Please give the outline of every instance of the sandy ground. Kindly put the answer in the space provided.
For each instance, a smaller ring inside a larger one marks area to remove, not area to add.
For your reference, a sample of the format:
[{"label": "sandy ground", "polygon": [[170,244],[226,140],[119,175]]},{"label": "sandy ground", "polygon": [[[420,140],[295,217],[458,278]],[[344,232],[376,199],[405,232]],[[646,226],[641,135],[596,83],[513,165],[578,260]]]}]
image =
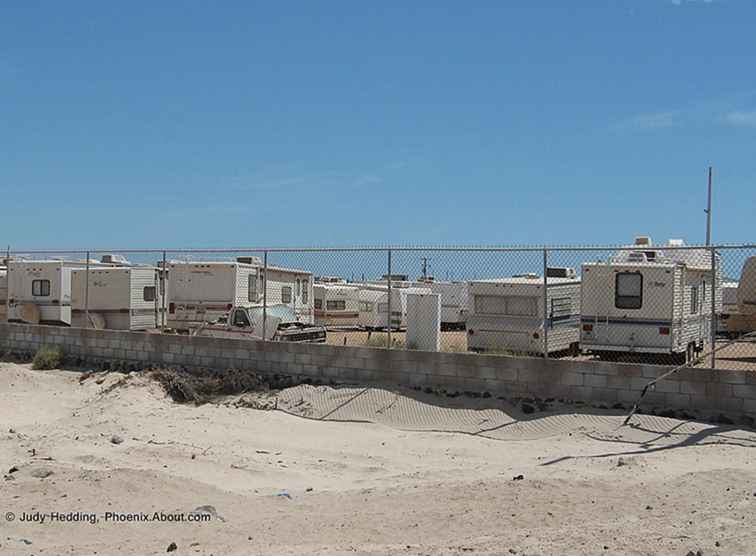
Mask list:
[{"label": "sandy ground", "polygon": [[[559,407],[525,415],[503,400],[457,398],[360,388],[294,387],[273,396],[246,395],[199,407],[174,404],[157,384],[140,375],[94,375],[80,382],[81,373],[69,371],[31,371],[27,366],[0,363],[0,543],[0,554],[164,554],[174,542],[177,554],[294,554],[447,555],[476,554],[691,554],[756,555],[756,431],[637,415],[633,427],[618,428],[623,417],[616,412]],[[143,512],[151,516],[155,511],[173,515],[208,515],[209,522],[106,522],[105,513]],[[21,522],[23,514],[93,512],[98,522]],[[242,406],[263,402],[276,405],[278,410],[257,410]]]}]

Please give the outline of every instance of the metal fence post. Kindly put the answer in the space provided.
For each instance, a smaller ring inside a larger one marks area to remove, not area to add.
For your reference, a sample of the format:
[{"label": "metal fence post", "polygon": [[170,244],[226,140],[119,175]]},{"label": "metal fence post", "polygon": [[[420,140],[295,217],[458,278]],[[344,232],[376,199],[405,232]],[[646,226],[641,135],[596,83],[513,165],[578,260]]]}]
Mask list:
[{"label": "metal fence post", "polygon": [[711,247],[712,284],[710,289],[711,293],[711,321],[710,326],[711,360],[710,364],[712,369],[716,368],[716,336],[718,323],[718,319],[716,313],[717,280],[716,247]]},{"label": "metal fence post", "polygon": [[387,324],[387,339],[388,349],[392,348],[392,299],[392,252],[389,248],[388,253],[387,267],[388,271],[387,277],[388,283]]},{"label": "metal fence post", "polygon": [[549,358],[548,341],[548,328],[549,324],[548,313],[548,298],[547,289],[548,283],[547,279],[548,257],[548,250],[544,248],[543,251],[543,358]]},{"label": "metal fence post", "polygon": [[265,249],[263,260],[263,275],[262,279],[263,293],[263,316],[262,331],[263,341],[266,341],[267,315],[267,280],[268,274],[267,270],[268,264],[268,253]]},{"label": "metal fence post", "polygon": [[161,284],[161,331],[164,332],[166,324],[166,308],[167,286],[168,271],[167,268],[166,252],[165,249],[162,253],[162,261]]},{"label": "metal fence post", "polygon": [[89,279],[90,257],[90,252],[88,251],[86,252],[85,269],[85,327],[89,328],[91,324],[89,314]]},{"label": "metal fence post", "polygon": [[[10,315],[10,279],[10,272],[7,272],[6,275],[6,298],[5,302],[6,306],[6,319],[8,319]],[[6,254],[6,260],[5,265],[10,269],[11,248],[8,244]]]}]

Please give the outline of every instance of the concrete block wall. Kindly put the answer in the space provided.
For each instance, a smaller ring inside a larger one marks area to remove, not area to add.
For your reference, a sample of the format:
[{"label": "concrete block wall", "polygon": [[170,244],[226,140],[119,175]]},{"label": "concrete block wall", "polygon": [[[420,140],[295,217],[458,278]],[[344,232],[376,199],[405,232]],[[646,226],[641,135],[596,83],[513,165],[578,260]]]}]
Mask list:
[{"label": "concrete block wall", "polygon": [[[67,355],[90,361],[116,360],[141,365],[182,366],[223,370],[229,368],[248,369],[254,372],[345,383],[397,385],[465,392],[488,392],[495,396],[551,398],[598,404],[629,406],[635,402],[646,383],[669,369],[661,366],[471,354],[393,350],[359,347],[267,342],[166,335],[132,332],[0,323],[0,350],[33,353],[43,345],[60,346]],[[709,419],[724,415],[735,421],[753,423],[756,418],[756,371],[697,369],[682,370],[659,384],[645,398],[644,408],[681,410]]]}]

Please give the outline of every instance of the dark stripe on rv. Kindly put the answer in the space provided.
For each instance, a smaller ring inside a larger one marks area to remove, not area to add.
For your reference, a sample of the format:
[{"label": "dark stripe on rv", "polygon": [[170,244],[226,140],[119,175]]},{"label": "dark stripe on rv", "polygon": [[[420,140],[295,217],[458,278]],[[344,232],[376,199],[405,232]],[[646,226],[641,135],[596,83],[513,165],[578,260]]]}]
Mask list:
[{"label": "dark stripe on rv", "polygon": [[673,322],[670,320],[653,320],[631,319],[611,319],[599,318],[587,316],[584,316],[580,318],[582,324],[622,324],[637,325],[660,326],[672,326]]}]

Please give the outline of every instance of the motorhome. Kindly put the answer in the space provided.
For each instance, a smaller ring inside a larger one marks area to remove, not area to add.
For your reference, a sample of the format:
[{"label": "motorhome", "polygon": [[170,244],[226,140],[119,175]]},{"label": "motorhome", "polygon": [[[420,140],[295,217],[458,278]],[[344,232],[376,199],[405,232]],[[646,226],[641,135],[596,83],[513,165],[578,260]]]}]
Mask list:
[{"label": "motorhome", "polygon": [[314,318],[316,324],[334,327],[356,327],[359,323],[359,288],[343,284],[333,283],[317,283],[313,285],[314,307]]},{"label": "motorhome", "polygon": [[122,330],[146,330],[160,328],[165,307],[163,297],[160,275],[157,268],[145,266],[114,266],[85,269],[74,269],[71,274],[71,308],[72,312],[71,325],[77,327]]},{"label": "motorhome", "polygon": [[266,303],[270,305],[284,305],[292,308],[298,321],[308,323],[313,323],[312,298],[312,274],[306,271],[269,266],[266,282],[262,262],[256,257],[241,257],[235,261],[210,261],[206,262],[174,261],[167,265],[169,301],[168,326],[180,330],[188,330],[204,323],[215,321],[225,316],[232,307],[254,307]]},{"label": "motorhome", "polygon": [[536,274],[527,274],[504,278],[470,281],[468,285],[469,305],[466,321],[468,350],[479,352],[511,352],[527,354],[542,354],[545,348],[549,353],[566,352],[577,353],[579,341],[580,279],[572,273],[564,277],[546,275],[544,307],[544,278]]},{"label": "motorhome", "polygon": [[690,361],[710,343],[712,320],[712,295],[715,314],[721,311],[721,280],[716,259],[713,274],[711,251],[704,249],[686,248],[681,240],[671,240],[667,246],[655,247],[648,237],[637,238],[634,245],[622,250],[605,262],[588,262],[582,266],[581,348],[602,357],[612,357],[619,353],[664,354],[671,356],[675,362]]},{"label": "motorhome", "polygon": [[732,338],[756,331],[756,257],[750,257],[745,262],[738,282],[724,283],[722,287],[722,309],[718,321],[718,332]]}]

